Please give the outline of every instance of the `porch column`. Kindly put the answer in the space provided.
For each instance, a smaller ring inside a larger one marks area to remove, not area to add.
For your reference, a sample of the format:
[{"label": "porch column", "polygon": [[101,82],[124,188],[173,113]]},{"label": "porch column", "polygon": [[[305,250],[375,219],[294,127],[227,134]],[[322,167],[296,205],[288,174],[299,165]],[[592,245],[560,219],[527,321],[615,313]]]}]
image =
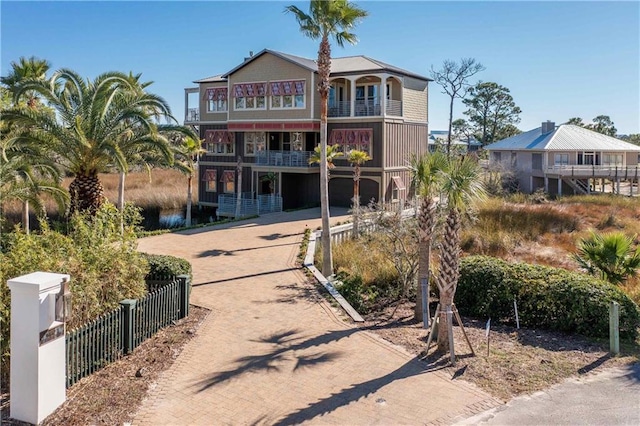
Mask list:
[{"label": "porch column", "polygon": [[589,179],[591,178],[587,179],[587,193],[590,194],[591,194],[591,179]]},{"label": "porch column", "polygon": [[386,110],[386,86],[387,82],[388,74],[384,74],[380,77],[381,79],[380,89],[379,92],[381,97],[381,101],[380,101],[382,112],[381,110],[381,114],[384,118],[387,115]]},{"label": "porch column", "polygon": [[529,179],[530,181],[529,192],[532,193],[534,192],[533,183],[533,176],[530,176]]},{"label": "porch column", "polygon": [[185,99],[184,106],[185,104],[184,111],[184,120],[183,122],[187,120],[188,114],[188,110],[189,106],[188,103],[189,93],[186,89],[185,91]]},{"label": "porch column", "polygon": [[620,178],[616,178],[616,191],[619,196],[620,194],[620,188],[621,180]]},{"label": "porch column", "polygon": [[356,88],[356,82],[354,78],[349,78],[351,92],[350,103],[350,116],[353,117],[355,116],[355,108]]},{"label": "porch column", "polygon": [[544,189],[547,194],[549,191],[549,180],[547,176],[545,174],[544,179]]},{"label": "porch column", "polygon": [[559,175],[558,177],[558,196],[561,196],[562,194],[562,179]]}]

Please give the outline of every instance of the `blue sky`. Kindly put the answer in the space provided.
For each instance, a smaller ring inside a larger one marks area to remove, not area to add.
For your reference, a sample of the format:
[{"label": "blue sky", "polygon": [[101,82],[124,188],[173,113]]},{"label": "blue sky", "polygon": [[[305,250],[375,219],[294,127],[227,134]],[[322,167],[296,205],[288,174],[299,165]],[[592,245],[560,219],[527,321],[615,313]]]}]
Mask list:
[{"label": "blue sky", "polygon": [[[487,68],[473,80],[494,81],[509,88],[517,104],[522,110],[520,128],[527,131],[548,119],[560,123],[576,115],[587,121],[600,114],[610,115],[620,133],[640,133],[640,2],[509,2],[359,1],[359,5],[371,13],[355,30],[360,40],[356,46],[333,47],[333,56],[365,55],[428,76],[432,66],[438,67],[445,59],[476,58]],[[227,71],[239,64],[248,53],[268,48],[310,58],[316,58],[317,42],[302,37],[293,16],[282,13],[286,5],[294,3],[306,11],[309,2],[288,1],[230,2],[204,1],[127,2],[35,2],[2,0],[0,4],[1,22],[1,75],[7,75],[12,60],[32,55],[49,60],[54,68],[69,67],[90,78],[109,70],[141,72],[145,81],[155,81],[149,90],[164,97],[170,104],[176,117],[182,122],[184,105],[184,88],[194,86],[193,80]],[[430,87],[430,130],[446,129],[448,117],[448,100],[434,83]],[[453,119],[463,116],[464,105],[456,103]]]}]

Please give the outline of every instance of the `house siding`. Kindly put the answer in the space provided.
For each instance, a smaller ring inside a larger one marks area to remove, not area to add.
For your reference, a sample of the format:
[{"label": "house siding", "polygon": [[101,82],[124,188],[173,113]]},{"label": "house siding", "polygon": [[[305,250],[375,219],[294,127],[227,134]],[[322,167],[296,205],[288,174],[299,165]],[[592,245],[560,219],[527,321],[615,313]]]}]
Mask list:
[{"label": "house siding", "polygon": [[[266,53],[232,74],[228,77],[230,91],[229,120],[246,121],[273,120],[301,120],[310,118],[311,104],[311,90],[316,90],[312,86],[312,72],[295,64],[268,53]],[[266,110],[234,110],[232,90],[234,84],[241,83],[260,82],[281,81],[283,80],[305,80],[305,109],[293,109],[273,110],[269,109],[270,103],[269,89],[266,93]]]},{"label": "house siding", "polygon": [[427,123],[428,119],[427,90],[421,91],[414,90],[403,87],[403,117],[407,120]]},{"label": "house siding", "polygon": [[[227,82],[217,82],[215,83],[208,83],[200,84],[199,95],[199,103],[200,121],[211,122],[227,122],[228,112],[211,113],[207,112],[206,90],[210,88],[214,88],[227,87]],[[228,91],[228,100],[227,105],[229,109],[230,106],[230,99]]]},{"label": "house siding", "polygon": [[385,123],[385,140],[384,167],[401,167],[406,166],[409,159],[409,153],[414,153],[419,156],[423,155],[427,152],[428,136],[428,128],[426,124],[398,123]]}]

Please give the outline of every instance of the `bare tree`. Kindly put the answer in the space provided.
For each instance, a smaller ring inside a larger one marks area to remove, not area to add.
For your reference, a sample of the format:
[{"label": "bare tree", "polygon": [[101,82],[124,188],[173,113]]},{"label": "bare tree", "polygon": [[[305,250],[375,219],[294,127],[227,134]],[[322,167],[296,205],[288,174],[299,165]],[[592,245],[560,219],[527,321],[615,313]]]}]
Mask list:
[{"label": "bare tree", "polygon": [[468,81],[472,76],[484,70],[484,66],[473,58],[462,58],[459,63],[455,61],[449,60],[444,61],[441,68],[437,70],[432,66],[431,71],[431,75],[435,82],[440,85],[443,89],[442,93],[450,96],[449,121],[447,143],[447,153],[449,154],[451,145],[453,113],[454,102],[456,98],[460,99],[465,97],[471,86]]}]

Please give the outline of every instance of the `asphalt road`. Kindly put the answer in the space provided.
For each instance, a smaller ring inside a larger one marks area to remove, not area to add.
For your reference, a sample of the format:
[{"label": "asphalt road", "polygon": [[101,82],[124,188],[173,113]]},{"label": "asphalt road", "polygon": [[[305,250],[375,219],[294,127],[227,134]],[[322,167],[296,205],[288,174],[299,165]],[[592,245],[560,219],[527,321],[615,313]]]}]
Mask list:
[{"label": "asphalt road", "polygon": [[458,423],[458,425],[515,425],[519,426],[534,425],[640,425],[640,363],[629,367],[612,369],[585,377],[568,381],[532,395],[515,398],[505,405],[485,412]]}]

